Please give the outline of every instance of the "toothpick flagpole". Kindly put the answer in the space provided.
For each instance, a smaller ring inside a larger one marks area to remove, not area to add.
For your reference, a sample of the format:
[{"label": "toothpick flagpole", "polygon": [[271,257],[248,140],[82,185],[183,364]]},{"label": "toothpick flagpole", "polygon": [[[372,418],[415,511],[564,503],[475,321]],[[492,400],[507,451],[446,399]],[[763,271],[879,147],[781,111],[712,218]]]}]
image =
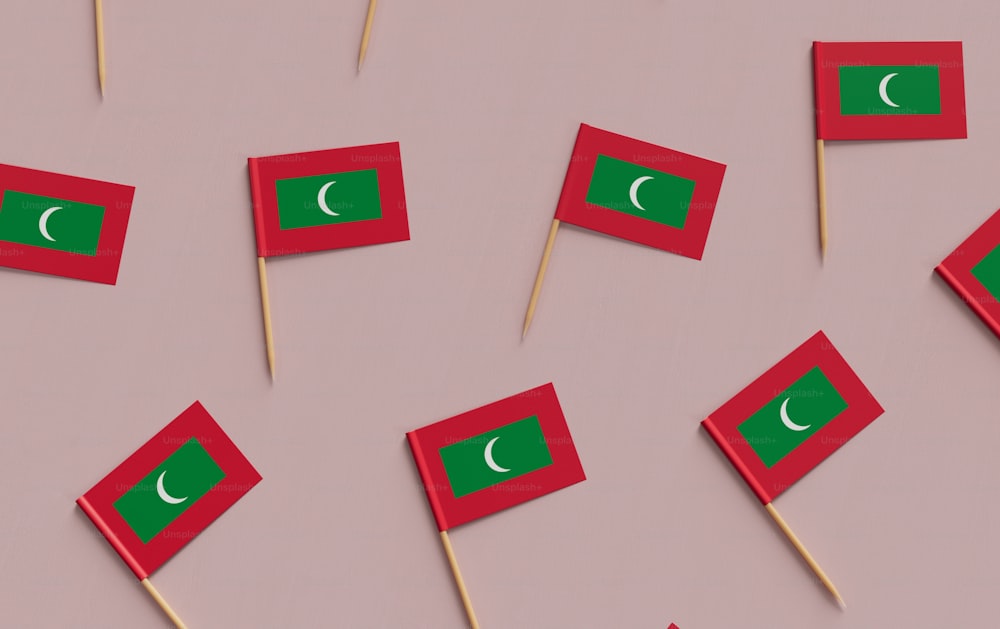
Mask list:
[{"label": "toothpick flagpole", "polygon": [[819,215],[820,244],[821,248],[821,255],[825,258],[827,246],[827,219],[826,196],[825,168],[824,149],[824,140],[817,139],[816,149],[817,163],[817,172]]},{"label": "toothpick flagpole", "polygon": [[103,25],[103,17],[102,0],[95,0],[96,37],[97,41],[98,71],[101,95],[103,100],[105,90],[105,80],[106,76]]},{"label": "toothpick flagpole", "polygon": [[454,554],[447,531],[441,531],[440,533],[447,557],[466,612],[468,617],[471,629],[479,629],[479,624],[477,620],[467,591]]},{"label": "toothpick flagpole", "polygon": [[522,339],[525,337],[532,321],[549,260],[560,223],[559,219],[553,219],[538,271],[536,277],[526,313],[522,334]]},{"label": "toothpick flagpole", "polygon": [[258,265],[262,306],[264,322],[267,358],[272,381],[273,382],[275,378],[275,356],[271,316],[270,311],[268,287],[264,257],[258,257]]},{"label": "toothpick flagpole", "polygon": [[775,508],[772,503],[766,503],[765,508],[778,525],[779,527],[816,575],[833,596],[841,607],[846,609],[846,605],[843,599],[832,582],[778,512]]},{"label": "toothpick flagpole", "polygon": [[147,591],[178,629],[187,629],[184,623],[163,598],[147,578],[142,578],[141,583]]},{"label": "toothpick flagpole", "polygon": [[358,66],[358,72],[360,72],[362,67],[369,41],[373,21],[377,4],[377,0],[369,0],[369,5],[360,48]]}]

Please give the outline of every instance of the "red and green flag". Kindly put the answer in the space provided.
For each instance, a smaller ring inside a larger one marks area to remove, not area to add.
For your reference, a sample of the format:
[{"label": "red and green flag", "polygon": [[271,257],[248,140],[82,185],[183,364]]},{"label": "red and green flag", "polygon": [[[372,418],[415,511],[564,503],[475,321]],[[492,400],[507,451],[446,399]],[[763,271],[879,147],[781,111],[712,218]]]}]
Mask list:
[{"label": "red and green flag", "polygon": [[753,382],[701,423],[765,506],[883,413],[883,409],[824,334],[818,332]]},{"label": "red and green flag", "polygon": [[589,126],[581,124],[555,215],[558,220],[649,246],[697,259],[702,257],[726,166],[722,164]]},{"label": "red and green flag", "polygon": [[930,139],[967,137],[962,46],[960,41],[922,42],[817,42],[813,46],[817,139],[836,140]]},{"label": "red and green flag", "polygon": [[109,284],[116,284],[134,191],[133,187],[107,182],[0,164],[0,265],[18,269]]},{"label": "red and green flag", "polygon": [[409,235],[399,146],[396,142],[363,146],[252,158],[248,159],[259,258],[407,240]]},{"label": "red and green flag", "polygon": [[79,499],[77,503],[140,580],[145,579],[210,524],[261,480],[259,474],[199,402],[195,402]]},{"label": "red and green flag", "polygon": [[550,383],[407,433],[407,438],[439,529],[443,531],[585,480],[585,475],[552,384]]},{"label": "red and green flag", "polygon": [[1000,211],[997,211],[944,260],[936,267],[936,271],[969,306],[996,335],[1000,337]]}]

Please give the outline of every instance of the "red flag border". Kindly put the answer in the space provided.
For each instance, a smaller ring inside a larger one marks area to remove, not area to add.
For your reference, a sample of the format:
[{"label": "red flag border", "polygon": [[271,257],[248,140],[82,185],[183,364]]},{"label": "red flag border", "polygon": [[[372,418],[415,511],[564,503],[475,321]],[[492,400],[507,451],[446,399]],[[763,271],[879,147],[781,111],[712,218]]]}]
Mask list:
[{"label": "red flag border", "polygon": [[[149,576],[243,496],[262,479],[260,475],[201,404],[196,401],[120,464],[76,501],[140,580]],[[227,476],[145,545],[112,504],[192,437],[197,437],[201,445],[224,471]]]},{"label": "red flag border", "polygon": [[[816,139],[828,140],[967,139],[967,128],[962,41],[894,42],[827,42],[813,41],[813,60],[816,118]],[[941,104],[941,115],[878,115],[864,116],[840,114],[839,67],[843,65],[933,65],[939,65]]]},{"label": "red flag border", "polygon": [[0,240],[0,266],[112,285],[116,284],[123,252],[124,242],[135,190],[132,186],[4,164],[0,164],[0,205],[6,190],[57,198],[100,206],[105,209],[96,252],[94,256]]},{"label": "red flag border", "polygon": [[[444,531],[580,482],[586,478],[552,382],[411,431],[406,434],[439,530]],[[553,460],[553,464],[457,499],[453,495],[439,452],[440,448],[533,415],[537,416]]]},{"label": "red flag border", "polygon": [[[822,331],[819,331],[703,420],[702,424],[740,473],[763,504],[768,504],[882,414],[884,410]],[[818,366],[848,404],[848,408],[773,466],[767,468],[737,429],[738,425],[811,369]]]},{"label": "red flag border", "polygon": [[[604,130],[581,123],[555,214],[560,221],[673,253],[700,260],[703,255],[726,168],[723,164]],[[667,174],[683,177],[695,181],[695,187],[684,228],[677,228],[588,203],[585,199],[598,154],[633,163]]]},{"label": "red flag border", "polygon": [[[259,257],[269,257],[409,240],[410,236],[406,208],[399,142],[385,143],[261,157],[248,158],[255,230]],[[275,181],[279,179],[312,176],[331,173],[373,169],[377,169],[382,218],[354,222],[281,230],[279,222]]]},{"label": "red flag border", "polygon": [[972,268],[977,264],[1000,243],[1000,210],[998,210],[979,227],[934,269],[995,334],[1000,338],[1000,303],[972,273]]}]

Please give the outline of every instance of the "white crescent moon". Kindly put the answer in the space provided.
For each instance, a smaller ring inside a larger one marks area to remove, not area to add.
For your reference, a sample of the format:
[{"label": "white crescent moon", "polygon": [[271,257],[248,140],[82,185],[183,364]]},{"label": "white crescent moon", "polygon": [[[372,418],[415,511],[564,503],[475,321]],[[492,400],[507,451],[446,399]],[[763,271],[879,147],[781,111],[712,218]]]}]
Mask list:
[{"label": "white crescent moon", "polygon": [[51,207],[42,213],[39,219],[38,225],[41,235],[49,241],[55,242],[55,239],[51,237],[47,229],[47,222],[50,216],[56,211],[62,209],[61,207]]},{"label": "white crescent moon", "polygon": [[631,185],[629,191],[629,195],[631,203],[641,210],[646,211],[646,208],[641,206],[637,198],[637,194],[639,187],[646,181],[654,178],[650,176],[643,176],[636,179]]},{"label": "white crescent moon", "polygon": [[891,79],[899,74],[894,72],[895,73],[890,73],[881,79],[879,86],[879,93],[881,100],[891,107],[899,107],[899,105],[893,102],[887,95],[887,85]]},{"label": "white crescent moon", "polygon": [[327,205],[325,196],[328,188],[337,182],[331,181],[324,184],[320,189],[317,196],[318,205],[323,212],[331,216],[339,216],[339,214],[331,210]]},{"label": "white crescent moon", "polygon": [[794,431],[802,431],[807,429],[812,425],[802,425],[794,423],[788,416],[787,411],[787,405],[791,398],[786,398],[782,404],[780,411],[780,417],[782,422],[785,426],[787,428]]},{"label": "white crescent moon", "polygon": [[493,457],[492,450],[495,443],[500,437],[495,437],[487,443],[484,452],[484,458],[487,465],[490,469],[496,472],[501,473],[509,472],[510,468],[503,468],[496,463]]},{"label": "white crescent moon", "polygon": [[165,469],[159,476],[157,482],[157,493],[161,500],[170,504],[179,504],[187,500],[189,497],[176,498],[167,493],[163,485],[163,481],[166,471]]}]

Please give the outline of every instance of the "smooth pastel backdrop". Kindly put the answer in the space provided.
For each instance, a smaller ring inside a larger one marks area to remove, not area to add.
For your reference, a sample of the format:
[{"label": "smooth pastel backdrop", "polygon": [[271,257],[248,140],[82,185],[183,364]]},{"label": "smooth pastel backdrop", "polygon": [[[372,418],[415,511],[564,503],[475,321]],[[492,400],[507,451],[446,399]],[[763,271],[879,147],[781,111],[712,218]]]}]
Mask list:
[{"label": "smooth pastel backdrop", "polygon": [[[355,70],[367,1],[302,0],[141,3],[105,0],[108,90],[103,104],[98,93],[92,4],[7,0],[0,26],[0,63],[3,73],[0,162],[131,184],[137,189],[117,287],[1,269],[0,607],[4,625],[27,629],[169,627],[168,621],[72,502],[195,399],[201,400],[264,476],[263,482],[151,578],[191,628],[462,628],[466,622],[403,432],[553,380],[589,478],[581,484],[452,531],[452,540],[483,628],[591,628],[774,629],[983,627],[994,623],[1000,487],[997,459],[1000,343],[931,270],[1000,205],[995,159],[1000,145],[999,4],[987,2],[745,2],[598,1],[380,2],[364,71]],[[850,607],[839,611],[697,423],[819,328],[825,331],[888,411],[776,503],[838,586]],[[278,259],[268,263],[279,381],[271,386],[265,360],[246,157],[400,140],[412,241]],[[729,165],[703,261],[699,262],[567,226],[560,231],[532,330],[520,340],[525,306],[580,121]],[[964,40],[969,140],[831,143],[827,150],[831,250],[822,265],[818,253],[810,48],[811,40]]]}]

